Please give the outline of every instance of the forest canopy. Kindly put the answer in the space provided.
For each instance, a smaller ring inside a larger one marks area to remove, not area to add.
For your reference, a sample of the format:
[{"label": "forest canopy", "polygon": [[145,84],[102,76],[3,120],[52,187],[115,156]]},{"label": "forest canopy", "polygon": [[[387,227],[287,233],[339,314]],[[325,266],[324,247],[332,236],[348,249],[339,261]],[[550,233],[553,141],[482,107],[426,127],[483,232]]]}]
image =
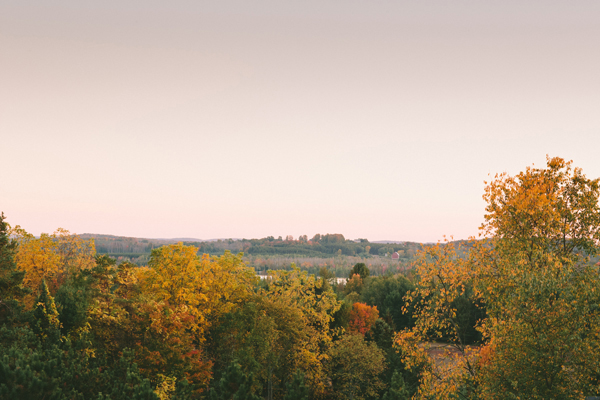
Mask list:
[{"label": "forest canopy", "polygon": [[[498,174],[486,184],[484,195],[487,205],[480,236],[469,242],[441,242],[436,245],[378,244],[365,240],[349,241],[339,234],[232,241],[227,246],[242,246],[237,253],[221,247],[217,255],[196,243],[139,242],[148,260],[141,266],[97,250],[108,242],[60,230],[35,237],[17,225],[11,227],[0,213],[0,398],[103,399],[316,399],[582,399],[600,394],[600,295],[600,273],[596,263],[600,238],[599,179],[588,179],[579,168],[560,158],[548,158],[546,168],[529,168],[514,176]],[[405,267],[374,275],[369,259],[359,257],[346,270],[344,282],[338,283],[336,272],[325,265],[302,268],[292,263],[284,269],[270,269],[262,280],[244,260],[244,254],[272,249],[305,249],[338,257],[394,251],[414,252]],[[138,247],[122,248],[121,253],[138,251]]]}]

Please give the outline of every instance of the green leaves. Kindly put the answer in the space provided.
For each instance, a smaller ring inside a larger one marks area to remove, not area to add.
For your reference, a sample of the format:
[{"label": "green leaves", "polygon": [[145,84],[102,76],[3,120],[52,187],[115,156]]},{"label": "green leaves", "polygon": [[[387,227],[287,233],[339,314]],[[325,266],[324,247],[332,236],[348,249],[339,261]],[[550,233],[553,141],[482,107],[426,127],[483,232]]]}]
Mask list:
[{"label": "green leaves", "polygon": [[286,383],[286,394],[282,400],[309,400],[309,389],[306,385],[304,379],[304,374],[298,371],[293,375],[291,382]]},{"label": "green leaves", "polygon": [[395,370],[392,377],[391,385],[389,391],[384,394],[381,400],[409,400],[411,397],[406,387],[402,374]]},{"label": "green leaves", "polygon": [[43,279],[40,291],[40,295],[36,301],[36,307],[33,312],[33,330],[43,339],[50,337],[57,339],[60,337],[60,331],[61,325],[58,312],[53,297],[51,296],[45,281]]},{"label": "green leaves", "polygon": [[17,242],[13,240],[9,237],[9,226],[5,221],[4,213],[0,213],[0,324],[5,323],[12,323],[17,316],[16,314],[20,308],[19,302],[29,291],[23,284],[25,272],[18,270],[15,258],[17,250]]},{"label": "green leaves", "polygon": [[408,292],[414,289],[414,285],[405,277],[401,275],[396,276],[387,276],[373,277],[369,278],[361,294],[361,299],[368,304],[377,306],[381,317],[384,319],[397,330],[411,327],[415,324],[412,318],[412,308],[406,313],[402,312],[405,304],[404,297]]},{"label": "green leaves", "polygon": [[132,359],[131,352],[126,352],[115,365],[106,365],[103,358],[90,358],[86,351],[76,349],[69,340],[53,343],[43,343],[31,330],[24,328],[0,328],[0,398],[13,399],[44,399],[67,400],[101,399],[122,400],[130,399],[141,400],[158,400],[148,380],[143,379]]},{"label": "green leaves", "polygon": [[356,275],[354,274],[360,275],[361,279],[363,280],[368,277],[369,277],[370,273],[369,269],[368,269],[364,263],[358,263],[353,266],[353,267],[351,271],[350,270],[349,278],[352,278],[352,275]]},{"label": "green leaves", "polygon": [[208,400],[263,400],[260,396],[255,395],[252,390],[253,380],[253,375],[251,374],[247,375],[243,373],[241,366],[237,362],[233,362],[228,367],[219,381],[215,382],[214,386],[209,391],[207,396]]},{"label": "green leaves", "polygon": [[332,384],[331,398],[342,400],[350,399],[361,400],[378,398],[385,386],[380,377],[385,368],[385,357],[383,351],[377,347],[375,343],[366,343],[361,334],[349,334],[344,336],[334,344],[330,351],[329,374]]}]

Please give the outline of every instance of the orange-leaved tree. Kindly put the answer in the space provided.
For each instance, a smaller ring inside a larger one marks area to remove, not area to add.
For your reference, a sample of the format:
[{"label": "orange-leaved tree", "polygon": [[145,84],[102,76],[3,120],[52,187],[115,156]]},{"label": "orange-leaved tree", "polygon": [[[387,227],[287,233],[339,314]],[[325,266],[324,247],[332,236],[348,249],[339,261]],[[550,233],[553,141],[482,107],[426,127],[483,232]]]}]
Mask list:
[{"label": "orange-leaved tree", "polygon": [[597,255],[600,238],[600,179],[587,179],[580,168],[573,168],[571,163],[557,157],[548,158],[546,168],[529,168],[513,177],[503,174],[498,176],[487,186],[484,198],[488,203],[483,232],[490,240],[486,243],[479,242],[471,260],[472,270],[476,271],[474,286],[486,304],[488,317],[481,329],[489,339],[486,357],[477,380],[483,397],[492,399],[507,396],[526,398],[577,398],[600,394],[600,359],[588,355],[600,352],[600,279],[598,268],[591,264],[589,257]]},{"label": "orange-leaved tree", "polygon": [[375,323],[379,317],[379,313],[376,306],[369,306],[364,303],[358,302],[354,303],[351,312],[350,310],[349,327],[349,331],[362,334],[364,336],[371,328]]},{"label": "orange-leaved tree", "polygon": [[[482,226],[483,240],[473,240],[468,258],[460,256],[450,244],[429,248],[423,255],[417,271],[420,280],[415,291],[408,299],[419,299],[416,308],[417,323],[415,329],[401,332],[397,338],[409,364],[428,364],[422,342],[450,332],[456,336],[452,341],[460,351],[447,354],[453,360],[434,364],[425,369],[420,390],[421,397],[507,399],[581,398],[600,394],[600,359],[588,356],[600,352],[600,285],[599,270],[588,258],[597,254],[600,237],[600,180],[586,178],[582,171],[560,158],[548,158],[546,168],[529,168],[513,177],[506,174],[497,175],[486,187],[484,198],[487,202],[485,222]],[[481,320],[479,326],[485,345],[478,349],[462,345],[458,333],[456,299],[469,294],[486,307],[487,317]]]}]

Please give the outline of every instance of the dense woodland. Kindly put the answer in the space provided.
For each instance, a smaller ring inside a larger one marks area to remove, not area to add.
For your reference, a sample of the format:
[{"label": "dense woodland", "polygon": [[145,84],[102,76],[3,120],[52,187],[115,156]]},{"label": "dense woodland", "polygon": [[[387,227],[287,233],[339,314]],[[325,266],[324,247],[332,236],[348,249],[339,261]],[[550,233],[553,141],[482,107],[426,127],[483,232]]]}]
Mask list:
[{"label": "dense woodland", "polygon": [[[36,237],[0,216],[0,399],[287,399],[579,399],[600,394],[600,276],[596,260],[600,235],[599,180],[592,180],[560,158],[552,158],[543,169],[528,168],[514,177],[502,173],[487,184],[484,195],[487,205],[479,239],[468,242],[444,242],[437,245],[383,244],[346,240],[342,235],[250,240],[195,243],[171,243],[131,238],[128,246],[110,236],[91,238],[61,230]],[[275,257],[290,261],[294,253],[312,264],[291,263],[284,269],[270,268],[267,279],[259,279],[244,257],[252,257],[253,263]],[[374,274],[377,259],[401,249],[410,261]],[[354,263],[347,268],[347,282],[338,285],[335,277],[343,271],[315,261],[329,258],[340,265],[343,258]],[[140,266],[117,256],[147,254],[147,263]]]}]

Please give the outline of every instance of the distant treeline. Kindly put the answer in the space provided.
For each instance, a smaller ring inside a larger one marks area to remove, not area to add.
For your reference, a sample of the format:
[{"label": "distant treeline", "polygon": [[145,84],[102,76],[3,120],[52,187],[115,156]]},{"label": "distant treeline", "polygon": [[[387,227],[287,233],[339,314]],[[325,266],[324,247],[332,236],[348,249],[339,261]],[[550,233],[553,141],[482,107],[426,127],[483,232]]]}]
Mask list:
[{"label": "distant treeline", "polygon": [[78,236],[85,240],[94,239],[97,254],[109,254],[113,256],[137,257],[144,254],[150,254],[152,249],[160,247],[167,244],[178,242],[173,240],[153,239],[149,239],[97,234],[82,234]]},{"label": "distant treeline", "polygon": [[185,244],[197,246],[202,253],[221,255],[224,250],[240,251],[247,255],[300,255],[312,257],[331,257],[343,255],[348,256],[363,256],[367,257],[372,255],[389,256],[397,250],[402,258],[411,258],[417,250],[421,248],[421,244],[412,242],[392,243],[376,243],[370,242],[366,239],[348,240],[341,234],[316,234],[310,240],[305,234],[295,239],[291,236],[277,238],[270,236],[260,239],[244,239],[236,241],[189,242]]},{"label": "distant treeline", "polygon": [[[198,247],[199,253],[217,256],[223,255],[226,250],[235,253],[243,252],[245,256],[252,258],[261,257],[265,258],[276,257],[312,258],[325,259],[338,257],[381,258],[391,259],[392,253],[397,252],[401,263],[408,263],[422,247],[421,243],[411,242],[389,243],[378,243],[370,242],[366,239],[348,240],[341,234],[316,234],[310,240],[305,234],[294,239],[290,234],[284,238],[270,236],[260,239],[222,239],[211,241],[184,241],[185,245]],[[152,249],[178,242],[178,240],[133,238],[107,235],[85,234],[80,236],[84,239],[94,238],[97,254],[107,254],[121,261],[130,261],[140,265],[146,265]]]}]

